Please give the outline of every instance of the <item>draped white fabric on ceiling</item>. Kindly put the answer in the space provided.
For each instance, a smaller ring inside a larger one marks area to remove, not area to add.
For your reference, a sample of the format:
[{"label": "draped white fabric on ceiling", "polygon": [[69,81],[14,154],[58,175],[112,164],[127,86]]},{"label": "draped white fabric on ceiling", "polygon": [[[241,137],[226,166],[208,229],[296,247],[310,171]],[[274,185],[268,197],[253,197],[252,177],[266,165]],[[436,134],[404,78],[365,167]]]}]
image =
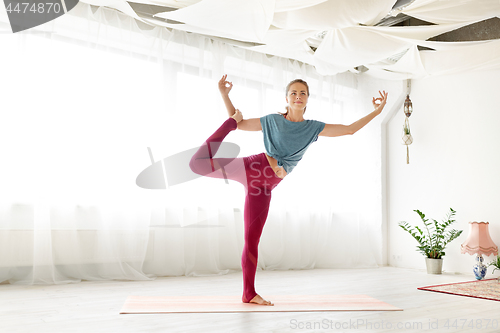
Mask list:
[{"label": "draped white fabric on ceiling", "polygon": [[461,1],[449,1],[427,0],[416,0],[402,10],[402,12],[410,16],[429,22],[436,24],[446,24],[450,23],[473,22],[500,16],[500,2],[497,0],[483,0],[475,1],[471,0]]},{"label": "draped white fabric on ceiling", "polygon": [[[89,5],[80,3],[72,12],[40,27],[12,35],[0,35],[7,52],[1,52],[0,61],[10,64],[1,80],[0,88],[8,98],[3,98],[0,128],[1,152],[4,161],[0,178],[2,185],[0,209],[0,280],[26,284],[71,282],[100,279],[148,279],[155,276],[220,274],[240,269],[240,255],[243,244],[243,190],[240,184],[201,178],[163,190],[145,190],[135,184],[136,175],[152,163],[146,147],[152,147],[154,161],[198,146],[228,117],[217,90],[217,81],[224,72],[235,84],[230,98],[248,119],[283,110],[286,82],[301,76],[309,82],[312,95],[305,117],[332,123],[351,123],[371,111],[371,97],[380,89],[389,90],[393,98],[388,105],[389,110],[401,91],[399,83],[359,77],[350,73],[334,76],[320,76],[312,66],[243,49],[189,33],[149,27],[115,11],[99,7],[95,13]],[[297,269],[331,267],[372,267],[382,263],[381,162],[381,131],[379,118],[353,137],[319,138],[293,172],[274,191],[271,209],[261,242],[259,267],[266,269]],[[241,147],[241,156],[263,152],[262,133],[235,131],[227,138]],[[8,27],[4,16],[1,27]]]},{"label": "draped white fabric on ceiling", "polygon": [[[500,16],[500,0],[464,0],[460,1],[416,0],[400,8],[393,9],[396,0],[373,1],[369,0],[304,1],[269,0],[248,1],[240,0],[169,1],[165,0],[135,2],[178,9],[156,14],[155,18],[169,19],[175,22],[139,17],[126,1],[110,0],[105,3],[93,0],[82,1],[100,6],[106,5],[120,10],[148,24],[183,31],[188,31],[217,38],[229,38],[236,44],[250,42],[255,44],[243,44],[239,46],[255,51],[301,61],[316,67],[321,75],[332,75],[348,71],[356,72],[355,67],[362,65],[368,68],[368,74],[374,77],[398,80],[412,78],[419,78],[447,73],[456,73],[473,68],[491,69],[500,68],[500,52],[497,41],[482,42],[465,47],[459,42],[428,42],[429,38],[484,20]],[[430,26],[408,27],[393,27],[375,26],[384,17],[396,16],[399,12],[435,24]],[[415,46],[426,46],[434,51],[418,51]],[[491,52],[489,57],[474,57],[487,52]],[[457,60],[446,62],[450,55]],[[409,53],[403,60],[401,53]],[[447,69],[441,70],[442,65]]]}]

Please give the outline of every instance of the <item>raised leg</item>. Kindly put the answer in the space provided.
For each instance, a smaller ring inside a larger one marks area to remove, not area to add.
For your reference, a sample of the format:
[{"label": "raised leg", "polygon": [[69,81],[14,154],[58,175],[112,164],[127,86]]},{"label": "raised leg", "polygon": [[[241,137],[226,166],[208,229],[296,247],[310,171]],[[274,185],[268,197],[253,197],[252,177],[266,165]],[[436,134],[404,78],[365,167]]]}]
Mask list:
[{"label": "raised leg", "polygon": [[232,118],[228,118],[203,144],[193,156],[189,164],[192,171],[197,174],[213,178],[228,179],[234,180],[246,185],[245,168],[243,158],[214,158],[224,139],[229,133],[237,128],[237,122]]}]

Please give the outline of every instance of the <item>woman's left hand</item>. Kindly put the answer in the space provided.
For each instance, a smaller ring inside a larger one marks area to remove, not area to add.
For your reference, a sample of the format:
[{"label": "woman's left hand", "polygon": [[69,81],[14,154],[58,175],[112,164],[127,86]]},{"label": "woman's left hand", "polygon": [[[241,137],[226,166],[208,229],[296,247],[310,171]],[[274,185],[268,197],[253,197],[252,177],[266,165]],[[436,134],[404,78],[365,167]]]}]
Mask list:
[{"label": "woman's left hand", "polygon": [[375,109],[377,111],[380,113],[383,109],[386,103],[387,99],[388,93],[384,91],[379,91],[379,93],[381,97],[379,98],[377,98],[373,97],[372,102]]}]

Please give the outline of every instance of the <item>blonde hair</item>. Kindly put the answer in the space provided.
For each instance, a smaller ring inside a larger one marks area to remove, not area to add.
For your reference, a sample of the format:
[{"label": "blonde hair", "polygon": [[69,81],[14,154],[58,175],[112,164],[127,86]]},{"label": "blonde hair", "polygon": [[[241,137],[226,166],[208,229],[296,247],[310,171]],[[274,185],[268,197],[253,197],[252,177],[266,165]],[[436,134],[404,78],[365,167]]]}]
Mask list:
[{"label": "blonde hair", "polygon": [[[301,79],[295,79],[288,83],[287,87],[286,85],[286,90],[285,92],[287,97],[291,86],[292,85],[296,83],[300,83],[306,86],[308,96],[310,95],[309,91],[309,87],[306,81],[305,81]],[[285,116],[288,115],[289,110],[287,105],[286,107],[285,105],[286,112],[281,114]],[[304,114],[306,110],[306,108],[305,107],[304,110]]]}]

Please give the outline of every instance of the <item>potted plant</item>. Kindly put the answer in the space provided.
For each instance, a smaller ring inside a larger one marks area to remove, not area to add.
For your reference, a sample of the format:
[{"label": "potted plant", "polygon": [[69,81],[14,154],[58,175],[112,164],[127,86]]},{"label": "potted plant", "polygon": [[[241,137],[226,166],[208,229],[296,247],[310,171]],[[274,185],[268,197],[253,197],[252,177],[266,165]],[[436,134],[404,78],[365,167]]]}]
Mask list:
[{"label": "potted plant", "polygon": [[432,219],[432,222],[425,218],[425,214],[418,210],[414,210],[420,217],[424,225],[425,229],[423,230],[417,226],[413,227],[405,221],[400,221],[399,226],[410,234],[419,244],[417,247],[418,251],[426,256],[426,260],[427,272],[430,274],[441,274],[442,268],[442,258],[445,254],[444,250],[447,244],[460,236],[463,230],[458,230],[452,229],[447,232],[447,228],[452,224],[456,222],[453,218],[457,212],[450,208],[450,211],[446,217],[446,219],[441,222]]},{"label": "potted plant", "polygon": [[410,129],[408,125],[406,124],[405,123],[403,131],[404,135],[410,135],[411,133],[410,134]]},{"label": "potted plant", "polygon": [[408,117],[405,119],[405,123],[404,125],[402,138],[404,146],[405,144],[407,148],[407,164],[409,164],[409,145],[411,145],[413,141],[413,138],[410,132],[409,122]]},{"label": "potted plant", "polygon": [[412,144],[413,140],[413,138],[410,132],[409,123],[408,125],[405,121],[405,125],[404,125],[402,138],[403,140],[403,144],[408,145]]},{"label": "potted plant", "polygon": [[[496,261],[490,262],[488,265],[488,267],[491,266],[495,267],[494,268],[492,272],[492,275],[497,269],[500,270],[500,256],[497,256]],[[498,281],[500,282],[500,277],[498,277]]]}]

